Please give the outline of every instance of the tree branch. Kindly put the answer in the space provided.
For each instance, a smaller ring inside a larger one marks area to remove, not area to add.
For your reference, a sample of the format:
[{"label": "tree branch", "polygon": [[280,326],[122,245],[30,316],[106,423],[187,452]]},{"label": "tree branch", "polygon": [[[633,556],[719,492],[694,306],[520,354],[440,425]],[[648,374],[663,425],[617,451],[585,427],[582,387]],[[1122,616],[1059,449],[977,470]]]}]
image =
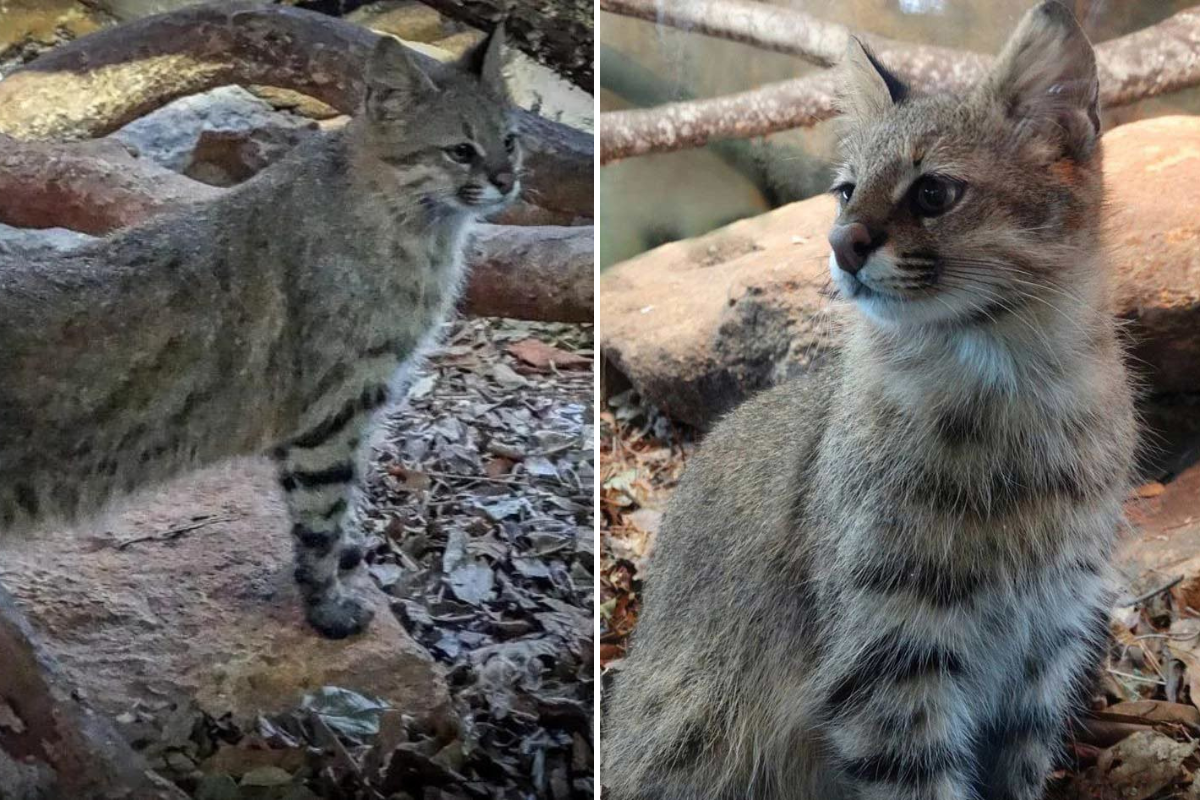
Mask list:
[{"label": "tree branch", "polygon": [[850,35],[856,35],[874,50],[891,49],[903,45],[875,35],[854,32],[845,26],[823,20],[803,12],[752,0],[600,0],[599,6],[602,10],[692,32],[733,41],[784,54],[793,55],[820,66],[829,67],[839,62],[846,49]]},{"label": "tree branch", "polygon": [[[600,120],[601,163],[633,156],[701,146],[714,139],[747,138],[811,125],[835,115],[833,97],[835,76],[828,71],[772,84],[722,98],[667,104],[656,108],[602,113]],[[1148,28],[1097,45],[1102,104],[1117,107],[1200,84],[1200,8],[1190,8]],[[917,89],[927,92],[964,92],[979,81],[992,61],[991,57],[940,48],[911,46],[888,40],[875,40],[876,53],[885,64]],[[641,0],[603,0],[609,2],[637,3]],[[727,38],[735,38],[735,31],[726,28]]]},{"label": "tree branch", "polygon": [[[178,97],[229,84],[260,84],[292,89],[314,97],[348,114],[357,111],[363,92],[363,64],[379,35],[358,25],[299,9],[238,3],[195,6],[106,29],[52,50],[0,81],[0,131],[20,139],[84,139],[102,136]],[[520,117],[526,155],[524,184],[537,205],[570,217],[593,217],[591,172],[593,160],[592,137],[582,132],[522,110]],[[416,52],[412,57],[420,62],[432,61]]]},{"label": "tree branch", "polygon": [[[0,223],[26,228],[62,227],[99,236],[160,214],[181,210],[188,205],[210,201],[227,191],[194,181],[143,159],[133,157],[118,143],[106,139],[80,143],[21,142],[0,135]],[[467,255],[472,269],[464,305],[470,314],[542,320],[584,322],[593,319],[593,227],[576,227],[481,225]]]},{"label": "tree branch", "polygon": [[593,92],[593,31],[594,11],[592,0],[422,0],[445,16],[488,31],[504,21],[506,39],[531,57],[565,77],[589,94]]}]

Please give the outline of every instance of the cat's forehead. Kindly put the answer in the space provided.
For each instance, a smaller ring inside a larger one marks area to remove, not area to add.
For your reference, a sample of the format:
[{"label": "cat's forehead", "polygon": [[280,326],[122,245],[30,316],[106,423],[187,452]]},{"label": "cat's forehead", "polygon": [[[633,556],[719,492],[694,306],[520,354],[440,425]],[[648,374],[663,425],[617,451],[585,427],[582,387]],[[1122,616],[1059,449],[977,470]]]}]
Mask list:
[{"label": "cat's forehead", "polygon": [[914,98],[893,108],[882,118],[866,124],[850,123],[841,142],[842,168],[851,172],[856,180],[861,181],[873,177],[886,180],[914,168],[931,169],[946,169],[959,168],[972,160],[980,146],[978,110],[975,105],[950,95]]},{"label": "cat's forehead", "polygon": [[457,124],[470,130],[474,136],[483,137],[502,135],[508,131],[512,114],[510,105],[483,86],[477,83],[472,84],[464,83],[446,87],[441,100],[443,107],[452,111],[444,122],[451,125]]}]

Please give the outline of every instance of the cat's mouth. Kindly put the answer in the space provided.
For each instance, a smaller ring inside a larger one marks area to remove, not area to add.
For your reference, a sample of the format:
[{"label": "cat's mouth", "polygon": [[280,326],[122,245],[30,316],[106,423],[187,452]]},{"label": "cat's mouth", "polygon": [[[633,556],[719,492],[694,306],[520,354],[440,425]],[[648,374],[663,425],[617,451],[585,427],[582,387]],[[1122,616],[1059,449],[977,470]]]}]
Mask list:
[{"label": "cat's mouth", "polygon": [[520,184],[516,182],[508,192],[502,192],[493,186],[472,184],[461,187],[456,194],[454,198],[460,206],[467,210],[483,214],[493,213],[502,209],[510,204],[516,197],[520,190]]}]

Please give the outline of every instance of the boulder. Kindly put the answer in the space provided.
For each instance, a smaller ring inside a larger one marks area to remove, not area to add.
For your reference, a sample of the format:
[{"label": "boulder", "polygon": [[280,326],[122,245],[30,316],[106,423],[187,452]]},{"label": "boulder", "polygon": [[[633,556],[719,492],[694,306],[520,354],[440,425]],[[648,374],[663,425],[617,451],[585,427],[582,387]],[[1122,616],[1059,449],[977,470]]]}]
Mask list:
[{"label": "boulder", "polygon": [[0,651],[3,655],[3,673],[0,677],[0,800],[41,800],[48,797],[69,797],[81,800],[183,800],[184,795],[151,773],[144,761],[129,748],[112,726],[75,695],[74,687],[48,655],[9,594],[0,587]]},{"label": "boulder", "polygon": [[[821,366],[839,346],[838,321],[849,309],[831,300],[826,234],[834,215],[833,199],[822,195],[732,224],[701,237],[665,245],[607,269],[598,281],[598,313],[602,352],[609,363],[627,377],[647,400],[687,423],[703,427],[753,393],[788,376]],[[1200,393],[1200,226],[1200,117],[1164,117],[1127,124],[1104,135],[1110,213],[1108,227],[1115,258],[1117,314],[1131,322],[1132,362],[1152,394],[1175,396]]]},{"label": "boulder", "polygon": [[[108,520],[68,530],[61,528],[1,543],[0,578],[44,636],[46,652],[61,664],[65,679],[102,712],[115,716],[136,707],[156,709],[171,701],[192,702],[217,717],[229,711],[239,721],[295,708],[305,695],[330,684],[382,699],[414,717],[445,712],[449,702],[443,677],[428,653],[411,639],[389,608],[387,597],[363,574],[358,581],[376,605],[375,620],[366,633],[340,642],[323,639],[307,626],[291,576],[291,540],[271,465],[261,461],[238,461],[179,479],[113,513]],[[0,693],[7,676],[0,674]]]},{"label": "boulder", "polygon": [[218,134],[223,141],[238,139],[251,142],[250,149],[260,151],[265,147],[278,152],[285,152],[301,139],[316,132],[317,127],[313,120],[278,111],[268,102],[237,86],[225,86],[200,94],[178,99],[126,125],[111,136],[150,160],[175,172],[189,170],[193,177],[203,177],[203,169],[196,166],[193,156],[204,134]]}]

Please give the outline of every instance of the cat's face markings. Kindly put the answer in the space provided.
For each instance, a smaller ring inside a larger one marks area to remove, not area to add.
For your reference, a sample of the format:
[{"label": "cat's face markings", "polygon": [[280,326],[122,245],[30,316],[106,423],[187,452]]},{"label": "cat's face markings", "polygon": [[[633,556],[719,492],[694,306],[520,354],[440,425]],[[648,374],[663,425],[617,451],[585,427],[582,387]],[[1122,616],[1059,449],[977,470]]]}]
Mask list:
[{"label": "cat's face markings", "polygon": [[[987,79],[965,96],[917,96],[855,41],[848,52],[840,98],[845,129],[841,144],[843,161],[831,190],[840,206],[831,235],[830,269],[835,285],[873,320],[889,325],[985,326],[1035,300],[1053,301],[1079,289],[1089,279],[1063,246],[1091,241],[1100,215],[1101,185],[1097,148],[1095,64],[1090,45],[1071,17],[1052,8],[1030,15],[1016,31]],[[1055,248],[1064,249],[1054,269]]]},{"label": "cat's face markings", "polygon": [[401,193],[418,193],[420,202],[481,215],[495,213],[514,199],[520,192],[521,148],[501,70],[503,31],[499,30],[452,65],[420,65],[403,46],[387,37],[381,40],[367,67],[366,136],[381,161],[395,172]]}]

